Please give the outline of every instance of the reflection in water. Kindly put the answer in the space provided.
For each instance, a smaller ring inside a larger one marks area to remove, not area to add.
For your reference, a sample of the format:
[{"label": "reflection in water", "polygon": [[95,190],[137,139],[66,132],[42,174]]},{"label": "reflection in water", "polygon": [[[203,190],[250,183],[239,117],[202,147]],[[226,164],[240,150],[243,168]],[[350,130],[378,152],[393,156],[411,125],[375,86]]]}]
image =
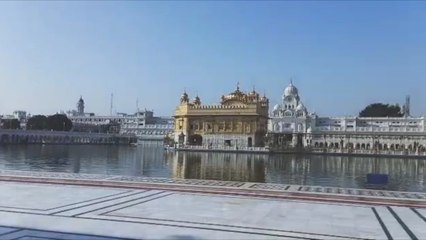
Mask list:
[{"label": "reflection in water", "polygon": [[425,177],[425,160],[417,159],[385,158],[325,156],[311,155],[271,155],[268,161],[267,168],[267,177],[266,182],[271,182],[295,184],[345,187],[364,188],[366,175],[369,173],[382,173],[389,174],[389,189],[397,190],[418,191],[425,191],[424,187]]},{"label": "reflection in water", "polygon": [[258,182],[265,182],[265,155],[234,154],[228,153],[189,152],[179,152],[175,154],[174,161],[174,168],[173,170],[175,178],[202,179],[224,180],[231,181]]},{"label": "reflection in water", "polygon": [[176,153],[164,151],[161,143],[147,142],[137,147],[113,146],[70,146],[56,145],[0,146],[0,169],[86,173],[138,176],[161,177],[170,177],[192,179],[208,179],[255,182],[263,182],[363,188],[365,181],[366,174],[372,172],[389,174],[390,184],[389,189],[396,190],[425,191],[425,166],[426,160],[416,159],[353,157],[320,156],[310,155],[266,155],[223,153],[189,152],[180,152]]}]

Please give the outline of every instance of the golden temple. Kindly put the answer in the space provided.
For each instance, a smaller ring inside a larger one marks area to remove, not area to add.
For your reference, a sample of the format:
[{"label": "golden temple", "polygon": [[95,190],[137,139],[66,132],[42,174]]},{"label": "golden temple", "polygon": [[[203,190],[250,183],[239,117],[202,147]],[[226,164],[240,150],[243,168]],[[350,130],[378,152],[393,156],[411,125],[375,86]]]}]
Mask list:
[{"label": "golden temple", "polygon": [[175,122],[174,139],[180,146],[185,145],[194,145],[211,147],[215,148],[224,146],[227,147],[243,148],[248,147],[261,147],[265,145],[265,136],[267,129],[269,102],[268,98],[261,96],[254,90],[247,93],[241,92],[237,84],[237,89],[227,95],[222,95],[220,104],[210,105],[203,105],[199,96],[197,95],[191,102],[188,95],[185,90],[180,99],[180,103],[177,107],[174,116]]}]

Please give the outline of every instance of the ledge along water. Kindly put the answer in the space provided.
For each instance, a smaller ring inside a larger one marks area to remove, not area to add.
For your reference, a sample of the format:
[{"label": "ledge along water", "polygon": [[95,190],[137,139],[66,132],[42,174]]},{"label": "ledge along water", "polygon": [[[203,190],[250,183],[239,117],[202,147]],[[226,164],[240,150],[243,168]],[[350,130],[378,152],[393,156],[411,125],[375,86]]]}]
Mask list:
[{"label": "ledge along water", "polygon": [[405,150],[387,150],[365,149],[341,149],[319,148],[297,148],[275,149],[267,147],[249,147],[239,148],[228,146],[215,147],[187,145],[174,148],[167,148],[167,150],[187,151],[216,152],[246,153],[276,154],[307,154],[326,155],[349,156],[366,156],[377,157],[381,156],[386,157],[397,157],[422,158],[426,158],[426,152],[416,152]]},{"label": "ledge along water", "polygon": [[117,134],[95,133],[79,132],[57,131],[49,131],[27,130],[12,130],[0,129],[0,145],[15,144],[64,144],[62,145],[75,144],[112,145],[128,145],[137,142],[137,139],[135,135]]}]

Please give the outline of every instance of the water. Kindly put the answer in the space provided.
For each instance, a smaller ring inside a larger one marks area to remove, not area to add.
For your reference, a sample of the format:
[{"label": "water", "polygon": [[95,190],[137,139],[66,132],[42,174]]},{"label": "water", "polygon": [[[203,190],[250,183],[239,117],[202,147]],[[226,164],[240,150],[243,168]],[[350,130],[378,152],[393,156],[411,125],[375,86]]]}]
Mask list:
[{"label": "water", "polygon": [[389,174],[389,189],[392,190],[425,192],[425,170],[426,160],[418,159],[394,158],[352,157],[301,155],[267,155],[224,153],[165,152],[160,143],[148,142],[137,147],[116,146],[52,145],[20,145],[0,146],[0,169],[64,172],[156,177],[195,179],[207,179],[292,184],[364,188],[366,175],[372,172]]}]

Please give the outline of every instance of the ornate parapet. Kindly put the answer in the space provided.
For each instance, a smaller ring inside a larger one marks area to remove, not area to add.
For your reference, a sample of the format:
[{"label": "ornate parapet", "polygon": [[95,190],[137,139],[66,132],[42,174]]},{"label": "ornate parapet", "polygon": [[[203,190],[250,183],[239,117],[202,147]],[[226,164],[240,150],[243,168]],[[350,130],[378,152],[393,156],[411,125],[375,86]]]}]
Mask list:
[{"label": "ornate parapet", "polygon": [[249,107],[246,105],[220,105],[216,104],[218,105],[190,105],[189,109],[246,109]]}]

